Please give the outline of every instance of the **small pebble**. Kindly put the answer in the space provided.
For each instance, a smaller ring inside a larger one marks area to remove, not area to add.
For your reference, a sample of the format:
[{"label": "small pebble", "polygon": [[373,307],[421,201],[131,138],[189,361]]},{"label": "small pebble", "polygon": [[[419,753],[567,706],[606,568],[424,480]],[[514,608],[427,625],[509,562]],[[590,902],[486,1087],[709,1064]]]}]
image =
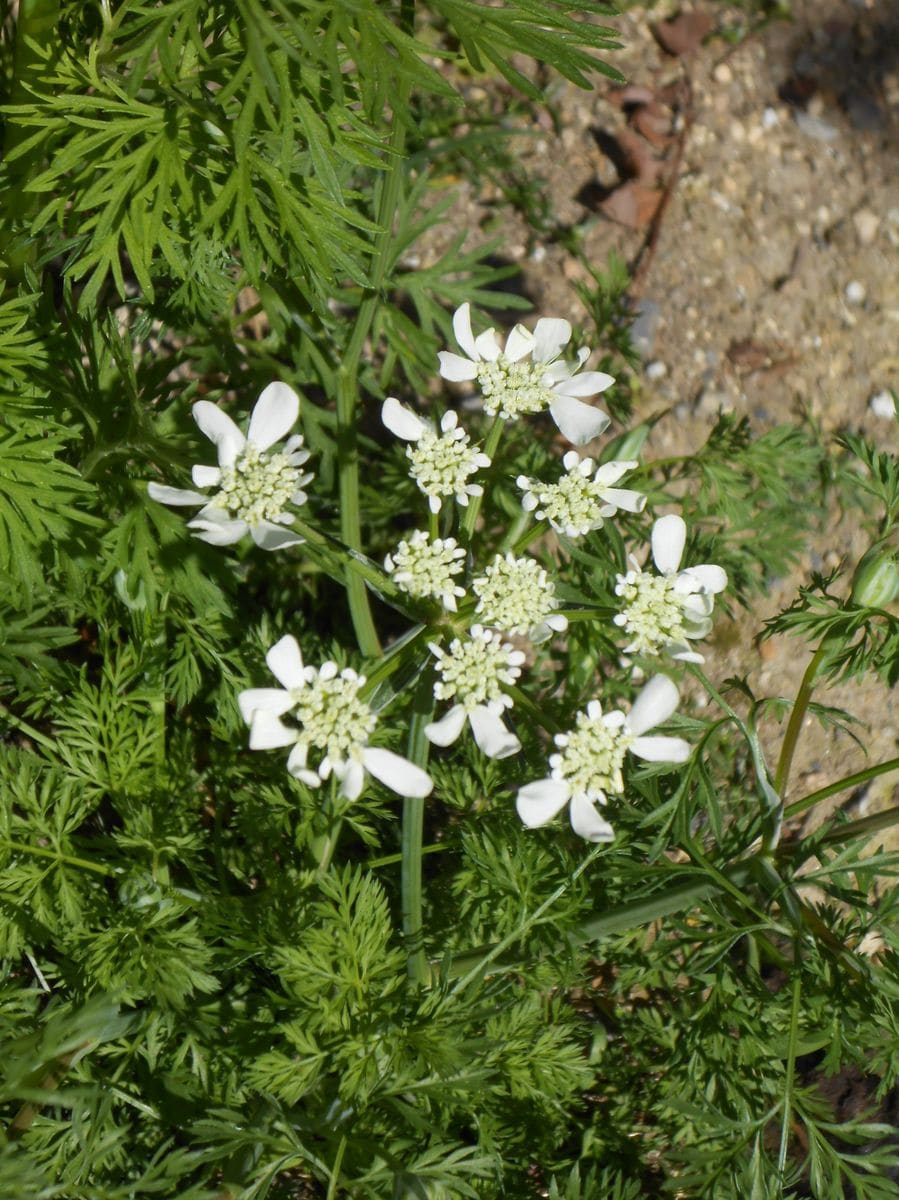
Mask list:
[{"label": "small pebble", "polygon": [[868,245],[874,242],[878,233],[880,222],[879,216],[869,210],[862,209],[856,212],[852,218],[858,240],[861,245]]},{"label": "small pebble", "polygon": [[715,68],[713,72],[713,76],[717,83],[726,84],[733,82],[733,74],[731,68],[725,63],[719,63]]},{"label": "small pebble", "polygon": [[659,360],[655,360],[647,365],[646,370],[646,374],[647,378],[654,381],[664,378],[668,372],[668,368],[665,363]]},{"label": "small pebble", "polygon": [[893,396],[885,390],[873,395],[869,401],[869,408],[872,413],[879,418],[890,419],[897,417],[896,405]]},{"label": "small pebble", "polygon": [[763,111],[761,124],[764,130],[769,131],[779,125],[780,119],[778,114],[775,108],[768,106]]},{"label": "small pebble", "polygon": [[866,290],[864,285],[859,281],[853,280],[846,286],[844,294],[848,303],[855,305],[859,305],[864,303],[866,296]]},{"label": "small pebble", "polygon": [[797,126],[806,135],[818,141],[829,143],[835,141],[839,135],[839,131],[832,125],[821,118],[798,109],[794,115]]}]

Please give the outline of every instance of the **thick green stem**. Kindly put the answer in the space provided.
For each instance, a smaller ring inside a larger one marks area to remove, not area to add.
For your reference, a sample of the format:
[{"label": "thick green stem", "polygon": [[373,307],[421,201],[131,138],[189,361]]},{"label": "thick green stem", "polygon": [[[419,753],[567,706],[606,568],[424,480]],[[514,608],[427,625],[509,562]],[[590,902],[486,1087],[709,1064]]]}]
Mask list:
[{"label": "thick green stem", "polygon": [[[429,980],[429,970],[424,948],[422,877],[424,808],[424,798],[408,797],[404,799],[401,850],[401,902],[403,930],[408,956],[408,973],[410,980],[424,985]],[[433,715],[433,698],[432,681],[426,672],[416,690],[415,705],[409,728],[407,755],[410,761],[422,767],[427,765],[429,746],[424,730]]]},{"label": "thick green stem", "polygon": [[789,805],[785,810],[788,817],[801,813],[820,801],[840,792],[854,788],[880,775],[899,769],[899,756],[877,765],[862,770],[815,791]]},{"label": "thick green stem", "polygon": [[[359,366],[363,350],[375,317],[388,270],[393,232],[393,222],[402,191],[405,126],[402,114],[406,104],[407,89],[401,89],[394,107],[393,129],[378,201],[376,218],[380,228],[374,242],[370,284],[357,312],[356,321],[339,370],[337,400],[341,537],[351,550],[360,550],[362,545],[359,499],[359,470],[357,440],[357,428],[359,404]],[[360,651],[368,657],[375,657],[381,652],[371,613],[368,594],[362,581],[351,575],[346,582],[348,601]]]},{"label": "thick green stem", "polygon": [[800,685],[785,733],[773,783],[774,789],[781,798],[783,797],[802,724],[812,695],[815,677],[825,653],[826,638],[819,646],[807,667]]},{"label": "thick green stem", "polygon": [[[464,541],[470,542],[475,528],[483,497],[483,495],[471,497],[461,524],[461,533]],[[496,416],[489,430],[482,450],[486,456],[493,460],[501,437],[503,421],[500,416]]]},{"label": "thick green stem", "polygon": [[342,816],[339,809],[339,799],[337,795],[337,782],[332,778],[332,792],[322,809],[321,818],[326,827],[326,831],[312,837],[310,844],[310,852],[316,864],[316,872],[319,877],[327,872],[334,855],[342,826]]}]

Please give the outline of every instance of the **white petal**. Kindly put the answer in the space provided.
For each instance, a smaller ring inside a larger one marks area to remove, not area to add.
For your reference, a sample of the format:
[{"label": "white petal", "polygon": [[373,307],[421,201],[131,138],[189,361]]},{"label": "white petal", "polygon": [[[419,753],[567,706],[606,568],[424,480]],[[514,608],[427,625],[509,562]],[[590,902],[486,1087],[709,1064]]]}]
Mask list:
[{"label": "white petal", "polygon": [[681,560],[686,539],[686,524],[678,514],[670,514],[660,518],[654,523],[651,536],[652,556],[657,568],[664,573],[677,571]]},{"label": "white petal", "polygon": [[605,488],[602,493],[603,500],[619,509],[634,513],[642,512],[646,504],[646,496],[633,490],[613,488]]},{"label": "white petal", "polygon": [[284,382],[273,382],[262,391],[253,409],[247,434],[247,440],[253,443],[259,450],[265,450],[286,436],[296,423],[299,415],[300,400],[296,392]]},{"label": "white petal", "polygon": [[278,681],[287,689],[303,688],[306,683],[303,660],[299,645],[293,635],[285,635],[269,649],[266,655],[266,663]]},{"label": "white petal", "polygon": [[660,736],[638,737],[631,743],[630,750],[639,757],[647,761],[658,762],[683,763],[690,757],[692,747],[683,738]]},{"label": "white petal", "polygon": [[466,712],[462,705],[454,705],[439,721],[430,723],[425,728],[425,736],[435,745],[446,746],[450,745],[456,741],[462,732],[466,721]]},{"label": "white petal", "polygon": [[395,436],[407,441],[417,441],[426,430],[426,426],[418,416],[401,404],[396,398],[388,397],[382,406],[381,415],[383,423]]},{"label": "white petal", "polygon": [[556,387],[557,394],[575,397],[593,396],[606,390],[615,382],[615,378],[603,372],[583,372],[558,383]]},{"label": "white petal", "polygon": [[595,476],[596,481],[604,485],[612,485],[618,482],[622,476],[639,465],[637,461],[609,461],[599,466]]},{"label": "white petal", "polygon": [[250,533],[256,545],[263,549],[270,551],[304,543],[305,539],[298,535],[287,530],[281,525],[274,524],[265,520],[259,520],[250,527]]},{"label": "white petal", "polygon": [[293,744],[296,740],[296,731],[284,725],[276,714],[262,710],[257,710],[253,715],[250,730],[249,747],[254,750],[278,748]]},{"label": "white petal", "polygon": [[534,336],[523,326],[519,324],[514,327],[507,337],[503,353],[506,359],[511,362],[517,362],[531,352],[534,346]]},{"label": "white petal", "polygon": [[248,527],[245,521],[239,520],[217,519],[208,517],[195,519],[187,523],[187,527],[193,531],[198,539],[217,546],[230,545],[240,540],[248,532]]},{"label": "white petal", "polygon": [[475,340],[475,348],[478,358],[490,362],[496,361],[502,353],[502,349],[497,339],[494,329],[490,328],[478,336]]},{"label": "white petal", "polygon": [[293,706],[294,702],[289,693],[281,689],[269,688],[245,689],[239,693],[238,700],[239,707],[243,720],[250,725],[256,711],[264,711],[279,716],[289,711]]},{"label": "white petal", "polygon": [[686,568],[684,573],[692,576],[698,580],[703,587],[709,592],[716,594],[726,589],[728,581],[727,573],[720,566],[709,564],[704,564]]},{"label": "white petal", "polygon": [[536,323],[533,335],[533,347],[532,358],[535,363],[548,363],[557,358],[562,349],[570,340],[572,331],[570,323],[566,320],[554,318],[542,318]]},{"label": "white petal", "polygon": [[199,401],[192,407],[193,416],[200,429],[217,447],[219,466],[231,466],[247,442],[244,435],[229,416],[216,405],[208,401]]},{"label": "white petal", "polygon": [[213,466],[195,465],[192,469],[192,478],[197,487],[201,487],[206,488],[218,485],[221,479],[221,469]]},{"label": "white petal", "polygon": [[550,406],[550,412],[560,430],[567,439],[576,445],[583,444],[600,435],[610,422],[609,416],[605,412],[568,396],[557,396]]},{"label": "white petal", "polygon": [[466,302],[455,311],[452,322],[454,334],[460,347],[470,359],[477,360],[478,356],[475,346],[475,341],[471,326],[470,305]]},{"label": "white petal", "polygon": [[519,789],[516,800],[516,809],[523,823],[529,828],[536,828],[544,825],[551,821],[569,800],[570,790],[568,784],[561,780],[543,779],[526,785]]},{"label": "white petal", "polygon": [[182,489],[150,482],[148,486],[148,493],[150,497],[158,502],[175,506],[190,506],[200,504],[206,504],[209,498],[194,491]]},{"label": "white petal", "polygon": [[433,784],[428,774],[422,769],[401,756],[382,748],[367,747],[363,752],[363,761],[366,768],[370,773],[398,794],[405,797],[422,798],[430,794]]},{"label": "white petal", "polygon": [[476,362],[462,357],[454,353],[441,350],[438,354],[439,364],[439,373],[442,378],[456,382],[471,380],[476,377],[478,368]]},{"label": "white petal", "polygon": [[611,825],[600,816],[595,804],[583,796],[574,796],[571,801],[570,812],[571,825],[575,833],[591,842],[611,842],[614,838],[614,832]]},{"label": "white petal", "polygon": [[341,781],[340,795],[352,801],[356,800],[361,793],[364,785],[365,774],[363,764],[354,760],[347,763],[339,772],[335,763],[335,773]]},{"label": "white petal", "polygon": [[670,643],[665,648],[667,652],[673,660],[701,664],[705,661],[704,656],[689,648],[686,644]]},{"label": "white petal", "polygon": [[629,732],[635,735],[640,735],[666,720],[675,712],[679,701],[678,689],[669,677],[662,675],[656,675],[648,681],[637,697],[627,717],[625,725]]},{"label": "white petal", "polygon": [[492,713],[484,706],[478,706],[469,714],[472,731],[476,744],[487,757],[495,759],[502,759],[518,752],[522,748],[518,738],[508,730],[500,718]]}]

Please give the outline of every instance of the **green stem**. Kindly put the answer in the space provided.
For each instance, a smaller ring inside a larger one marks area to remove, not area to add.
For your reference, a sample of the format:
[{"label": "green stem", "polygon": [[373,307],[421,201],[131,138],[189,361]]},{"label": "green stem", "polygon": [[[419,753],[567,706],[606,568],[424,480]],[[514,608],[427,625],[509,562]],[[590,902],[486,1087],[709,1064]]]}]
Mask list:
[{"label": "green stem", "polygon": [[825,653],[827,639],[823,639],[807,667],[801,682],[785,733],[773,783],[774,788],[778,795],[783,797],[802,724],[812,695],[815,677]]},{"label": "green stem", "polygon": [[791,1016],[786,1067],[785,1091],[778,1162],[778,1173],[781,1183],[785,1183],[786,1164],[789,1141],[790,1118],[792,1111],[793,1095],[800,1009],[801,987],[801,977],[798,963],[799,945],[797,940],[796,947],[796,964],[793,985]]},{"label": "green stem", "polygon": [[[405,797],[403,807],[401,850],[401,903],[403,930],[408,956],[407,967],[409,979],[419,984],[427,984],[429,977],[429,969],[424,949],[422,877],[424,809],[425,799],[418,797]],[[409,727],[407,757],[418,766],[425,767],[428,759],[429,743],[423,731],[433,716],[433,686],[430,673],[426,671],[415,693],[415,706]]]},{"label": "green stem", "polygon": [[[461,525],[461,534],[464,541],[470,542],[472,537],[479,513],[483,495],[471,497]],[[483,449],[483,453],[493,461],[500,439],[502,431],[503,419],[497,415],[494,419],[486,437]]]},{"label": "green stem", "polygon": [[837,825],[826,833],[821,840],[825,843],[838,842],[847,842],[856,837],[877,832],[882,829],[889,828],[899,822],[899,806],[894,806],[857,820]]},{"label": "green stem", "polygon": [[[376,314],[387,273],[393,236],[393,223],[400,199],[403,180],[402,164],[406,129],[402,118],[409,87],[404,84],[393,108],[393,126],[390,143],[385,159],[385,176],[382,181],[377,207],[376,219],[380,228],[374,242],[370,284],[357,312],[356,321],[338,373],[337,400],[341,537],[351,550],[360,550],[362,545],[359,499],[359,469],[357,435],[357,423],[360,400],[358,380],[361,356]],[[371,613],[368,594],[361,579],[350,575],[346,582],[348,601],[360,651],[367,657],[376,657],[381,650]]]},{"label": "green stem", "polygon": [[874,766],[862,770],[817,790],[788,806],[785,811],[788,817],[793,816],[806,810],[818,802],[842,791],[851,789],[871,779],[899,768],[899,756]]},{"label": "green stem", "polygon": [[109,877],[114,877],[117,873],[115,869],[72,856],[65,855],[53,850],[41,847],[37,847],[0,837],[0,846],[13,851],[29,854],[74,866]]},{"label": "green stem", "polygon": [[[356,420],[358,397],[355,373],[349,376],[345,363],[338,372],[337,402],[338,434],[337,432],[341,538],[350,549],[361,551],[362,540],[359,501],[359,467]],[[368,593],[363,580],[354,572],[347,572],[345,584],[350,612],[360,652],[367,657],[376,657],[381,649],[370,606]]]},{"label": "green stem", "polygon": [[339,802],[337,794],[337,783],[332,776],[331,793],[322,809],[321,816],[326,826],[326,832],[312,837],[310,844],[310,850],[316,863],[316,873],[320,878],[327,872],[335,852],[343,821],[339,808]]}]

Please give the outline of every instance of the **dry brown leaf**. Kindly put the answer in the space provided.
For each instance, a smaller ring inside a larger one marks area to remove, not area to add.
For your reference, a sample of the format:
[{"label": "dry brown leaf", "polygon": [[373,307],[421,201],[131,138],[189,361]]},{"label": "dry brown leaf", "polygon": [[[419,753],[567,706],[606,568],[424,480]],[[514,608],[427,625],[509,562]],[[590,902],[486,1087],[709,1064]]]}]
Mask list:
[{"label": "dry brown leaf", "polygon": [[726,353],[729,361],[738,367],[748,370],[758,370],[771,362],[773,356],[770,348],[749,338],[733,340],[728,347]]},{"label": "dry brown leaf", "polygon": [[656,157],[647,141],[632,130],[626,129],[618,132],[615,139],[627,163],[626,181],[634,181],[646,186],[652,187],[658,182],[663,172],[663,163]]},{"label": "dry brown leaf", "polygon": [[647,187],[633,179],[619,187],[599,205],[599,210],[612,220],[633,229],[642,229],[651,223],[662,200],[662,192]]},{"label": "dry brown leaf", "polygon": [[712,18],[708,13],[694,10],[682,12],[669,21],[660,21],[651,28],[656,39],[665,51],[674,56],[682,56],[694,52],[701,44],[703,39],[713,26]]},{"label": "dry brown leaf", "polygon": [[671,142],[671,114],[660,105],[653,101],[636,109],[630,116],[630,122],[633,127],[656,148],[666,148]]},{"label": "dry brown leaf", "polygon": [[651,103],[655,98],[655,94],[652,89],[639,85],[630,84],[625,86],[611,88],[609,92],[609,99],[617,107],[622,109]]}]

